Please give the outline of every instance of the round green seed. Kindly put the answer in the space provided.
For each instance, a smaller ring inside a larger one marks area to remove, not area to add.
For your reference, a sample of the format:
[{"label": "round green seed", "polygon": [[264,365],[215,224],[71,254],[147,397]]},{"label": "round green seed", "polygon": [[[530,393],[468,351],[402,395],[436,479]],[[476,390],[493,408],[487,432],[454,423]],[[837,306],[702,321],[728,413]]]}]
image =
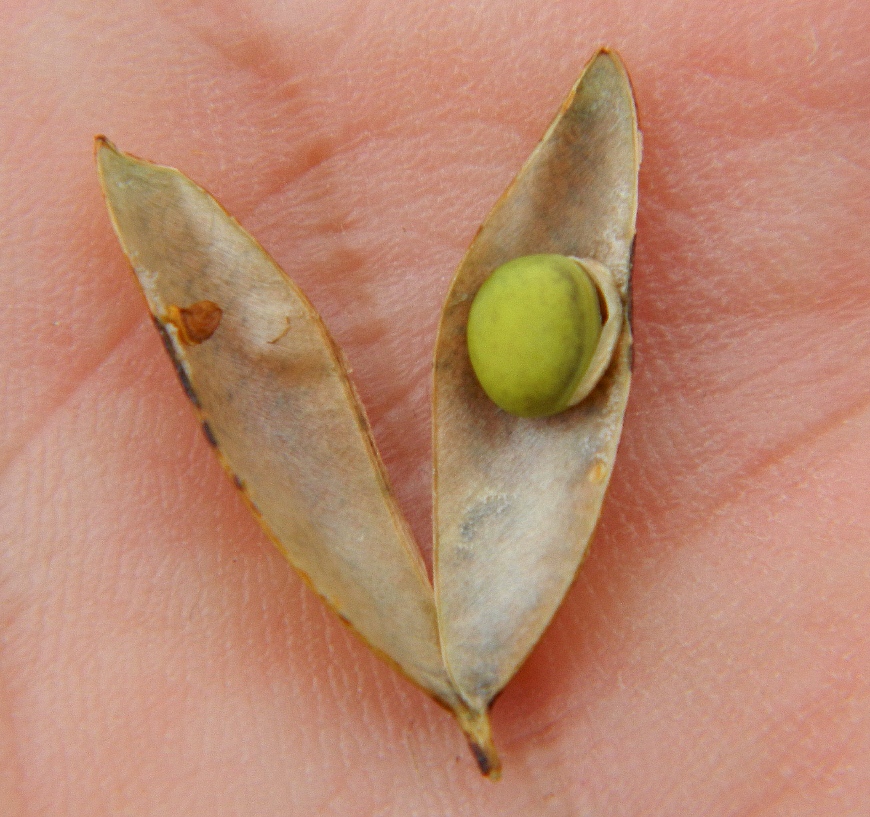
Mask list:
[{"label": "round green seed", "polygon": [[546,254],[517,258],[498,267],[478,290],[471,307],[467,327],[468,350],[473,369],[486,394],[504,411],[524,417],[548,416],[564,410],[587,369],[601,335],[602,317],[596,287],[581,265],[566,256]]}]

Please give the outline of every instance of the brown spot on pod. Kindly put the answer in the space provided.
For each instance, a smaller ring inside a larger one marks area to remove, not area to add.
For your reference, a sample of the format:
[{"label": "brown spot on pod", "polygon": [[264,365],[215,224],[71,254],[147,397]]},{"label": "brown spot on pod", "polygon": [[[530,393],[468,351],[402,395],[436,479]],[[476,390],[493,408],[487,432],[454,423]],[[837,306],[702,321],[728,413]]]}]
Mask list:
[{"label": "brown spot on pod", "polygon": [[217,304],[209,300],[202,300],[185,307],[179,307],[173,304],[168,308],[165,322],[173,324],[178,331],[181,341],[187,345],[197,345],[209,339],[217,329],[221,321],[223,311]]}]

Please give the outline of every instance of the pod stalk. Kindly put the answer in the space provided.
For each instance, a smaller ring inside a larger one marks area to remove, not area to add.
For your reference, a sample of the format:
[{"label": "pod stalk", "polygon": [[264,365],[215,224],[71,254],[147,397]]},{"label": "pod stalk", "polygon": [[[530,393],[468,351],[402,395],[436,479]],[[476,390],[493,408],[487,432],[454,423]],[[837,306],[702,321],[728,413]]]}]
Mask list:
[{"label": "pod stalk", "polygon": [[456,716],[459,724],[468,741],[472,753],[483,775],[494,782],[501,778],[501,762],[493,741],[488,713],[475,711],[466,708],[456,710]]}]

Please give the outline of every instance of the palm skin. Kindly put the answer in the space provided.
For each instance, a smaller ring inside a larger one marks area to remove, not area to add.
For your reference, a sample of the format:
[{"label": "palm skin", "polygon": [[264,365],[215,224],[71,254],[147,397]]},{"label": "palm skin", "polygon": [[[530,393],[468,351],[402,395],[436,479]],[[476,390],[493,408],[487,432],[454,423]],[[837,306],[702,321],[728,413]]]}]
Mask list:
[{"label": "palm skin", "polygon": [[[0,286],[5,331],[0,448],[0,612],[0,813],[12,815],[738,815],[858,815],[870,811],[870,555],[866,493],[870,452],[870,254],[867,249],[870,13],[860,2],[678,5],[502,2],[475,4],[236,3],[188,4],[165,0],[155,4],[17,4],[4,13]],[[181,169],[212,192],[260,240],[312,299],[348,356],[398,496],[421,543],[429,541],[429,367],[440,301],[475,228],[531,150],[587,58],[601,42],[618,48],[633,75],[645,140],[635,272],[635,379],[619,458],[592,551],[555,622],[492,712],[506,777],[495,787],[480,778],[449,716],[375,658],[328,613],[267,542],[208,449],[157,338],[108,222],[91,159],[91,137],[103,131],[123,149]]]}]

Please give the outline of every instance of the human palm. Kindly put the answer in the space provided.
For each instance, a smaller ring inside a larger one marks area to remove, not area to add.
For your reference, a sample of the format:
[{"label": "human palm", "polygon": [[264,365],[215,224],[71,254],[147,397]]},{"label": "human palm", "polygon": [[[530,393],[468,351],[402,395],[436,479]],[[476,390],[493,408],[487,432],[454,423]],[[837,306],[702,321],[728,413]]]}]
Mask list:
[{"label": "human palm", "polygon": [[[4,318],[0,507],[2,646],[0,669],[0,813],[67,815],[598,815],[858,815],[870,809],[870,559],[867,492],[870,441],[870,254],[863,228],[870,216],[870,80],[865,72],[870,13],[858,2],[748,5],[727,11],[718,5],[475,3],[463,4],[247,3],[87,5],[66,1],[51,5],[14,4],[4,15],[0,280]],[[420,542],[430,540],[429,369],[437,319],[450,277],[478,225],[537,141],[585,61],[602,42],[619,49],[633,77],[644,135],[634,292],[635,378],[619,457],[593,548],[553,625],[492,712],[505,775],[497,786],[482,780],[449,716],[374,657],[328,613],[265,539],[211,454],[177,383],[108,223],[90,154],[93,134],[104,132],[123,149],[180,169],[210,190],[256,236],[313,300],[350,361],[399,499]]]}]

